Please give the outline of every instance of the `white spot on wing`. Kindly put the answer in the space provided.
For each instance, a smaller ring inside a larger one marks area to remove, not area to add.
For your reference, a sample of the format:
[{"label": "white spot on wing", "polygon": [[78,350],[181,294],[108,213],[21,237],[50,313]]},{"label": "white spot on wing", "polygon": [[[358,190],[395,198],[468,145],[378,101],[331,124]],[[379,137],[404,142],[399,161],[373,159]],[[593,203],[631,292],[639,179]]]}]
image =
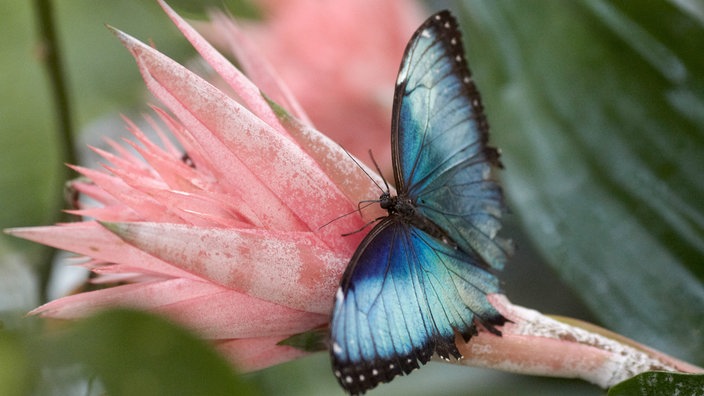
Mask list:
[{"label": "white spot on wing", "polygon": [[431,35],[428,29],[421,31],[421,36],[425,38],[430,38],[431,36]]},{"label": "white spot on wing", "polygon": [[397,86],[403,84],[405,81],[407,77],[407,67],[405,64],[402,69],[399,72],[396,83]]},{"label": "white spot on wing", "polygon": [[336,355],[340,355],[342,351],[342,349],[338,343],[336,342],[334,342],[333,345],[333,351]]},{"label": "white spot on wing", "polygon": [[341,287],[340,286],[337,290],[335,300],[336,300],[336,304],[342,304],[344,300],[344,294]]}]

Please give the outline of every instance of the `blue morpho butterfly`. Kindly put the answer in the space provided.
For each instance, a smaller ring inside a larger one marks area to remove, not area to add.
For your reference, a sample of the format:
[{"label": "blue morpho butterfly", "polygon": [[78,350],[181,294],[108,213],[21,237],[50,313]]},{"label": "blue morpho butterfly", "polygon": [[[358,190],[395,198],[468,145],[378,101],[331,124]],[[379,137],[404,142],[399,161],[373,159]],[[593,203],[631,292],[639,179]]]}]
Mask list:
[{"label": "blue morpho butterfly", "polygon": [[488,127],[478,93],[468,69],[456,20],[448,11],[442,11],[429,18],[415,33],[406,48],[397,79],[394,99],[391,137],[394,177],[399,196],[390,196],[388,190],[381,195],[379,204],[389,212],[370,232],[358,247],[345,272],[336,295],[330,328],[330,344],[333,371],[342,387],[352,394],[360,394],[400,374],[406,374],[428,361],[434,353],[445,359],[462,357],[455,344],[455,335],[460,334],[466,341],[477,332],[477,323],[492,333],[501,335],[496,328],[507,321],[487,300],[486,295],[499,291],[498,280],[489,270],[503,268],[510,245],[494,236],[499,231],[503,202],[501,189],[491,177],[492,166],[500,167],[498,151],[487,146]]}]

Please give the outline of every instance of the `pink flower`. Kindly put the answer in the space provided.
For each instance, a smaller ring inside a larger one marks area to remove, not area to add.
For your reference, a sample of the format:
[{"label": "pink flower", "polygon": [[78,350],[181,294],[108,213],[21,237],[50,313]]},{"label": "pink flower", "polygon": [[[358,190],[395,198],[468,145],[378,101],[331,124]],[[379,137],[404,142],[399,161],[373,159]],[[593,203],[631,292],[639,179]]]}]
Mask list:
[{"label": "pink flower", "polygon": [[[114,154],[96,149],[110,164],[103,171],[73,167],[91,182],[75,181],[72,187],[99,203],[96,207],[81,208],[73,213],[96,220],[55,226],[11,230],[14,235],[84,255],[90,259],[84,264],[99,276],[95,282],[124,281],[124,285],[62,298],[38,308],[31,313],[66,319],[87,315],[101,308],[113,306],[137,307],[163,313],[211,339],[242,369],[256,369],[301,356],[302,351],[275,344],[288,336],[326,324],[339,278],[364,233],[339,236],[358,229],[382,212],[378,209],[364,210],[365,220],[356,214],[330,221],[355,210],[358,201],[379,195],[377,187],[347,153],[325,136],[281,112],[276,113],[257,88],[167,6],[162,4],[170,17],[240,99],[240,103],[154,49],[121,32],[114,32],[135,58],[150,91],[173,113],[153,109],[168,129],[168,133],[152,123],[161,136],[162,147],[148,140],[133,122],[127,125],[140,144],[127,142],[141,154],[141,159],[113,141]],[[172,145],[167,135],[174,135],[193,162],[193,168],[182,160],[183,153]]]},{"label": "pink flower", "polygon": [[[383,0],[341,1],[296,0],[283,1],[258,1],[264,8],[264,23],[241,23],[241,30],[227,17],[220,13],[213,14],[212,23],[203,26],[203,30],[210,41],[229,52],[238,59],[249,77],[278,103],[286,103],[286,94],[277,95],[271,80],[270,66],[262,64],[251,55],[251,51],[260,51],[276,69],[276,73],[286,84],[290,93],[300,103],[312,125],[364,161],[368,161],[368,150],[372,148],[377,161],[387,175],[391,175],[390,140],[391,101],[396,75],[405,46],[412,33],[424,19],[424,13],[415,1],[400,2]],[[248,50],[241,41],[250,41],[257,46]],[[230,40],[237,35],[244,40]]]},{"label": "pink flower", "polygon": [[[148,118],[160,137],[160,146],[149,140],[135,124],[127,122],[138,143],[126,142],[143,157],[137,157],[124,146],[111,141],[114,153],[95,149],[108,163],[103,171],[73,167],[91,181],[73,181],[73,188],[97,202],[96,206],[80,208],[73,213],[96,220],[52,226],[8,230],[11,234],[86,256],[85,266],[98,275],[94,282],[122,282],[118,286],[61,298],[36,309],[31,313],[56,318],[69,319],[84,316],[106,307],[129,306],[164,314],[192,329],[211,341],[242,370],[255,370],[302,356],[302,351],[276,343],[292,335],[327,325],[340,275],[367,230],[342,237],[385,213],[375,204],[362,212],[340,217],[356,210],[358,201],[378,198],[380,178],[368,169],[362,169],[341,147],[306,123],[303,109],[268,67],[258,69],[267,93],[284,105],[293,116],[265,99],[259,89],[166,5],[161,3],[171,19],[234,94],[227,94],[160,53],[116,29],[115,33],[135,58],[148,88],[169,110],[153,109],[165,128]],[[593,330],[557,322],[534,311],[511,305],[503,295],[490,295],[491,302],[512,322],[502,327],[503,338],[483,332],[468,343],[458,340],[458,346],[467,358],[461,362],[527,373],[582,378],[606,387],[639,371],[657,369],[702,372],[698,369],[636,344],[616,341]],[[362,110],[344,103],[319,111],[343,114]],[[243,57],[251,64],[267,65],[244,44]],[[191,160],[183,161],[183,152],[173,145],[168,136],[174,136]],[[243,39],[231,23],[220,19],[219,23]],[[312,100],[324,101],[325,89],[319,89]],[[388,128],[377,132],[388,147]],[[367,71],[352,78],[365,80]],[[365,139],[365,149],[376,144]]]}]

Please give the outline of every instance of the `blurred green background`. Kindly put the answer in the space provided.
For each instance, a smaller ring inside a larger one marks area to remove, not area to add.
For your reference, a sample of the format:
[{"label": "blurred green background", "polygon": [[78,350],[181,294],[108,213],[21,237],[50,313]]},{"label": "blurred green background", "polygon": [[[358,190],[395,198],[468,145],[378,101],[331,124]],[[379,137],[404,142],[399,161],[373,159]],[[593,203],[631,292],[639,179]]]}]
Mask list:
[{"label": "blurred green background", "polygon": [[[470,63],[485,103],[495,145],[501,147],[506,170],[502,173],[511,208],[504,234],[515,240],[519,250],[502,277],[507,295],[518,305],[588,320],[693,363],[704,365],[704,80],[704,3],[700,1],[466,1],[426,2],[429,12],[448,7],[460,18]],[[21,1],[0,2],[0,203],[0,228],[53,224],[63,203],[63,181],[66,174],[47,75],[39,60],[44,52],[38,38],[34,3]],[[141,0],[103,1],[72,0],[54,3],[55,21],[68,84],[77,149],[84,154],[85,142],[95,138],[91,131],[124,131],[120,114],[139,116],[150,100],[131,57],[104,27],[105,22],[143,40],[153,39],[159,49],[178,61],[187,61],[195,54],[154,2]],[[79,351],[66,352],[66,345],[82,344],[90,329],[121,318],[133,327],[156,325],[156,333],[175,332],[172,348],[195,352],[167,358],[173,373],[187,365],[192,354],[204,354],[204,370],[217,373],[222,363],[206,347],[158,319],[120,312],[47,339],[40,320],[22,316],[41,301],[38,275],[49,254],[41,246],[0,235],[0,394],[99,394],[102,385],[74,362],[84,361],[111,372],[117,364],[129,365],[131,360],[92,361]],[[383,387],[377,394],[505,394],[520,389],[521,394],[603,394],[599,388],[577,381],[535,378],[435,363]],[[250,387],[240,394],[342,394],[330,372],[327,354],[320,354],[244,376]],[[207,4],[252,14],[252,7],[234,2],[170,1],[183,15],[200,19]],[[85,342],[85,348],[117,350],[130,339],[106,337]],[[223,390],[241,389],[237,378],[211,378]],[[163,365],[165,360],[136,359],[146,368]],[[201,370],[179,378],[204,382]],[[206,386],[199,392],[212,395]]]}]

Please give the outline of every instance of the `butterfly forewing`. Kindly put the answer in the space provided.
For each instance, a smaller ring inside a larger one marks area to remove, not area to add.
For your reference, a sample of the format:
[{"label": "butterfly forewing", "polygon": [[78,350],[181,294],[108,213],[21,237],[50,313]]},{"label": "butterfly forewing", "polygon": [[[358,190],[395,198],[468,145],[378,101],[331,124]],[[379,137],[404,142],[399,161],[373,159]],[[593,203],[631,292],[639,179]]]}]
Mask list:
[{"label": "butterfly forewing", "polygon": [[464,58],[461,36],[454,18],[447,12],[440,12],[429,19],[416,33],[407,48],[397,83],[392,122],[392,144],[395,180],[399,194],[406,194],[413,199],[422,213],[447,232],[464,251],[476,250],[491,267],[502,268],[509,246],[494,237],[500,226],[499,218],[503,208],[502,196],[499,186],[491,177],[491,165],[498,165],[497,151],[487,146],[488,126],[479,95]]}]

